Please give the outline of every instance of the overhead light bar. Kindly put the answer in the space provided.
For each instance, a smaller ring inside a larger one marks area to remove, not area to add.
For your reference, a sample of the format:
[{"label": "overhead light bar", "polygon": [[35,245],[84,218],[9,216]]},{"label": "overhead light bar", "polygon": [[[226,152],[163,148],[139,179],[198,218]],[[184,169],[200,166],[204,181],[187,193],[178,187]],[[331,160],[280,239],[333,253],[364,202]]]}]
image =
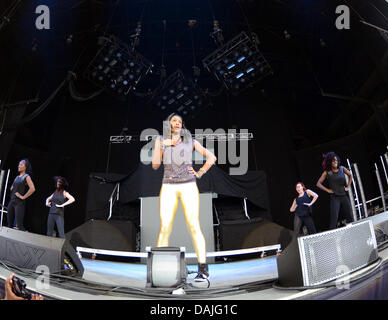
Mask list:
[{"label": "overhead light bar", "polygon": [[100,37],[98,41],[100,49],[87,68],[85,72],[85,77],[97,86],[105,89],[113,95],[125,101],[130,92],[136,90],[136,87],[139,83],[148,73],[152,72],[153,64],[146,59],[138,52],[112,35],[108,37]]},{"label": "overhead light bar", "polygon": [[247,88],[253,86],[254,83],[273,73],[272,68],[258,49],[258,42],[257,38],[254,34],[250,37],[243,31],[237,36],[203,59],[202,62],[205,68],[215,76],[226,88],[234,93],[238,93]]},{"label": "overhead light bar", "polygon": [[164,113],[178,112],[183,115],[192,115],[208,103],[208,99],[206,96],[195,82],[185,77],[181,70],[178,69],[170,76],[157,88],[153,97],[151,103],[154,104]]}]

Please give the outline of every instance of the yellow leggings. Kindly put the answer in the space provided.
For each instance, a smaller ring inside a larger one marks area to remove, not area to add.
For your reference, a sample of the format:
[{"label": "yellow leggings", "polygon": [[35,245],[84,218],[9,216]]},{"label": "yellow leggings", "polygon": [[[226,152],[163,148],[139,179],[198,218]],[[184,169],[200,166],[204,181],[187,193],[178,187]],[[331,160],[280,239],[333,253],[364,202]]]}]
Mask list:
[{"label": "yellow leggings", "polygon": [[173,184],[162,184],[159,200],[160,218],[160,230],[157,242],[157,247],[167,247],[169,244],[169,238],[172,231],[174,221],[178,205],[179,198],[181,199],[183,211],[185,216],[185,220],[192,238],[193,243],[198,259],[198,263],[206,263],[206,247],[205,240],[200,227],[199,212],[199,203],[200,205],[199,193],[196,182],[187,182],[189,183]]}]

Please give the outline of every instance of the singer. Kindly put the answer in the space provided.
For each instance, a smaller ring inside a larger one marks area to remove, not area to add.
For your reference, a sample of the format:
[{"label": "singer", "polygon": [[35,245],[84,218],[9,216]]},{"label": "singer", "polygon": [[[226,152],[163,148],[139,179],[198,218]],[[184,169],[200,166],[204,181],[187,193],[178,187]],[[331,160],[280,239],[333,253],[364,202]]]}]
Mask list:
[{"label": "singer", "polygon": [[[155,170],[159,168],[162,162],[164,166],[164,174],[159,199],[160,229],[157,241],[157,247],[169,246],[169,238],[172,230],[179,199],[181,200],[186,222],[190,233],[197,256],[198,262],[198,273],[195,280],[200,281],[206,280],[209,276],[208,266],[206,262],[206,246],[204,237],[200,227],[199,192],[196,183],[196,179],[200,179],[211,167],[216,161],[216,157],[197,141],[192,138],[189,132],[185,127],[181,116],[173,112],[163,124],[163,137],[156,138],[152,162],[152,166]],[[192,166],[192,156],[194,149],[206,158],[205,164],[196,172]]]}]

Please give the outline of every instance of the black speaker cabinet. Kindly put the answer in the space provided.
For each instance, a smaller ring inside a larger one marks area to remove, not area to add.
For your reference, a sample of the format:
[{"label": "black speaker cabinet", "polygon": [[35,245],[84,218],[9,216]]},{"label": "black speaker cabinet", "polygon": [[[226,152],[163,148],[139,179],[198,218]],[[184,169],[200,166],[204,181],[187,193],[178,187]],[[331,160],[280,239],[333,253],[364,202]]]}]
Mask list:
[{"label": "black speaker cabinet", "polygon": [[131,221],[111,220],[108,221],[104,220],[95,220],[91,219],[66,234],[66,237],[75,250],[77,246],[82,247],[98,249],[135,252],[136,250],[136,235],[137,231],[135,226]]},{"label": "black speaker cabinet", "polygon": [[251,219],[222,221],[219,226],[220,249],[224,251],[227,250],[234,250],[280,244],[281,248],[285,248],[292,240],[292,231],[269,221],[259,218],[255,218]]},{"label": "black speaker cabinet", "polygon": [[298,238],[294,238],[287,248],[277,257],[278,281],[278,285],[285,287],[306,287],[319,285],[331,281],[360,269],[372,263],[378,259],[377,245],[373,225],[371,221],[363,221],[354,223],[345,227]]},{"label": "black speaker cabinet", "polygon": [[0,259],[13,264],[18,267],[33,270],[35,271],[39,266],[45,266],[49,268],[50,273],[59,273],[76,276],[82,276],[84,271],[83,266],[75,251],[66,239],[50,237],[27,232],[4,227],[0,227]]}]

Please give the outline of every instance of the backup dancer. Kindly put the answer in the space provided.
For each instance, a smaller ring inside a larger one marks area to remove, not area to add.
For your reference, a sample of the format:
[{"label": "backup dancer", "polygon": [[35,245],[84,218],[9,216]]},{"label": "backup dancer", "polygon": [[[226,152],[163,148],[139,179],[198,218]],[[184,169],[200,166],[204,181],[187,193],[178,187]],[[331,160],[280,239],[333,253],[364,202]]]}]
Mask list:
[{"label": "backup dancer", "polygon": [[[184,126],[182,117],[177,114],[172,113],[163,124],[163,128],[164,136],[156,139],[152,162],[152,166],[155,170],[159,168],[162,162],[164,166],[164,174],[159,199],[160,229],[157,241],[157,247],[165,247],[169,245],[169,238],[172,231],[174,220],[180,198],[182,205],[186,222],[190,233],[197,256],[198,262],[198,273],[195,280],[200,281],[207,279],[209,277],[208,266],[206,262],[206,245],[204,237],[200,227],[200,214],[199,209],[200,201],[199,192],[196,183],[196,179],[202,177],[211,167],[216,162],[216,158],[210,151],[205,148],[197,141],[193,139],[188,131]],[[206,158],[205,164],[196,172],[192,167],[192,156],[194,149]]]},{"label": "backup dancer", "polygon": [[[347,192],[350,188],[352,181],[352,173],[344,167],[340,165],[340,160],[337,154],[330,152],[325,155],[324,160],[322,164],[324,171],[316,184],[316,186],[330,194],[330,222],[329,229],[335,229],[337,225],[339,213],[341,208],[347,223],[353,222],[353,217],[352,217],[350,201],[348,197]],[[329,187],[330,188],[325,187],[323,183],[327,178]],[[347,184],[345,175],[349,176]]]},{"label": "backup dancer", "polygon": [[56,189],[53,194],[46,199],[46,206],[50,208],[48,216],[47,225],[47,236],[53,236],[54,226],[56,225],[58,232],[60,238],[65,238],[64,225],[64,207],[74,202],[75,200],[73,196],[65,190],[69,185],[64,177],[56,176],[54,178]]},{"label": "backup dancer", "polygon": [[[298,182],[295,187],[296,188],[297,196],[293,201],[292,206],[291,204],[290,212],[296,212],[294,219],[294,237],[297,237],[300,233],[302,226],[305,225],[307,229],[309,234],[313,234],[316,233],[316,229],[313,220],[311,216],[311,208],[318,198],[318,195],[314,192],[306,188],[302,182]],[[310,197],[314,198],[311,201]]]},{"label": "backup dancer", "polygon": [[33,182],[31,178],[32,170],[31,164],[28,159],[23,159],[19,162],[18,169],[18,175],[15,179],[11,187],[10,201],[7,208],[7,217],[8,227],[10,228],[14,227],[14,223],[16,219],[16,224],[15,228],[24,231],[25,200],[35,192],[35,187]]}]

